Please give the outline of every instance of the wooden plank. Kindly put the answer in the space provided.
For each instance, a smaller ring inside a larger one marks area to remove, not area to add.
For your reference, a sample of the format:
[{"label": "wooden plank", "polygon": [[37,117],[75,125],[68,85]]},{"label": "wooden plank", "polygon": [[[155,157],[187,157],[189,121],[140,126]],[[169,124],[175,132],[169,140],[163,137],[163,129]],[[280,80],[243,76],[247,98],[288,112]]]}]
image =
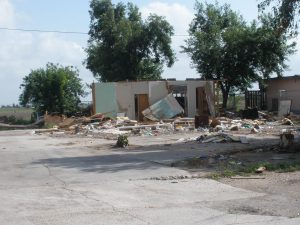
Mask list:
[{"label": "wooden plank", "polygon": [[208,109],[208,105],[206,97],[205,88],[203,87],[197,87],[196,90],[196,102],[198,113],[198,115],[208,115],[209,110]]},{"label": "wooden plank", "polygon": [[137,96],[138,112],[138,116],[137,120],[142,121],[144,116],[143,117],[142,111],[143,111],[149,107],[149,101],[148,94],[138,94]]},{"label": "wooden plank", "polygon": [[210,113],[211,116],[214,117],[216,116],[214,101],[215,101],[214,96],[214,87],[210,85],[210,82],[206,82],[205,89],[205,95],[207,103],[208,109]]}]

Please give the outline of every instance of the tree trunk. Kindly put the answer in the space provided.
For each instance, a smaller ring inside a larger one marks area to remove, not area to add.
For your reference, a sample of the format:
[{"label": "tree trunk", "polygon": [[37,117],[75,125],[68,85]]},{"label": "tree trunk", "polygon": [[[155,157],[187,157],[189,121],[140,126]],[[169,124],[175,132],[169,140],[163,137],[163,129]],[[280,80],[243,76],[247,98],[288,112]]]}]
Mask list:
[{"label": "tree trunk", "polygon": [[226,109],[227,107],[228,98],[229,92],[231,87],[227,84],[225,83],[226,84],[221,84],[222,98],[223,102],[222,103],[222,109]]},{"label": "tree trunk", "polygon": [[227,108],[228,96],[229,93],[228,92],[226,93],[225,91],[225,94],[222,90],[223,98],[222,109],[226,109]]}]

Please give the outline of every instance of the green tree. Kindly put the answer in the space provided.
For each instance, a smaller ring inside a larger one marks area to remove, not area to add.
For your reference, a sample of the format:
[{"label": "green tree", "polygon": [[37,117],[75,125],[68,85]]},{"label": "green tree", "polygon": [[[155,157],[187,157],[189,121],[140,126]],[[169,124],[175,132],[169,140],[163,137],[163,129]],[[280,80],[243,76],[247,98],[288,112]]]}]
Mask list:
[{"label": "green tree", "polygon": [[262,0],[260,4],[258,6],[259,10],[263,13],[266,9],[267,7],[272,5],[273,14],[276,19],[278,25],[276,30],[280,32],[278,33],[283,33],[287,31],[291,31],[291,34],[297,34],[297,21],[299,17],[300,7],[300,1],[298,0]]},{"label": "green tree", "polygon": [[87,54],[87,58],[85,61],[86,67],[91,70],[95,78],[102,82],[129,80],[151,80],[161,78],[161,74],[163,70],[164,63],[170,68],[173,64],[175,59],[173,50],[171,48],[171,37],[173,34],[173,27],[162,17],[155,15],[151,15],[145,20],[143,20],[138,8],[131,3],[126,4],[120,3],[115,5],[109,0],[92,0],[90,4],[90,18],[91,16],[88,46],[86,50]]},{"label": "green tree", "polygon": [[195,17],[190,25],[189,32],[189,36],[183,49],[191,58],[193,65],[203,79],[220,80],[220,86],[223,98],[223,108],[226,108],[229,92],[239,90],[243,91],[252,85],[251,83],[267,77],[274,73],[281,75],[282,71],[287,67],[284,62],[289,54],[293,53],[294,44],[286,45],[286,36],[277,36],[272,26],[274,22],[270,16],[263,16],[259,27],[255,21],[248,25],[240,15],[230,9],[230,6],[226,4],[222,6],[210,4],[203,4],[196,1],[196,12]]},{"label": "green tree", "polygon": [[28,75],[23,78],[23,82],[19,87],[23,90],[19,98],[19,103],[23,106],[30,104],[39,112],[43,113],[46,111],[50,112],[69,113],[75,112],[78,108],[78,104],[80,103],[80,96],[84,96],[84,91],[83,86],[79,77],[79,71],[75,68],[71,66],[65,67],[58,65],[48,63],[45,69],[43,68],[32,70]]}]

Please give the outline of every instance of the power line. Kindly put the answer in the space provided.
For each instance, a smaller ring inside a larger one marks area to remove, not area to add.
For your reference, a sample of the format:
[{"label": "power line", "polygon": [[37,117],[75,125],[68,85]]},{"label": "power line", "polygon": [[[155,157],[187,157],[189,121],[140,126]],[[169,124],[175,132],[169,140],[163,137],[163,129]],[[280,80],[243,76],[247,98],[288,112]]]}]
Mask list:
[{"label": "power line", "polygon": [[[87,32],[73,31],[65,31],[53,30],[49,30],[33,29],[28,29],[18,28],[14,28],[0,27],[0,30],[17,31],[26,32],[30,32],[47,33],[51,33],[68,34],[75,34],[84,35],[88,35],[88,33]],[[190,35],[184,34],[175,34],[172,36],[183,37],[189,36]]]},{"label": "power line", "polygon": [[14,28],[0,27],[0,30],[18,31],[27,32],[31,32],[48,33],[53,33],[70,34],[75,34],[86,35],[89,34],[85,32],[71,31],[66,31],[50,30],[46,30],[34,29],[30,29]]}]

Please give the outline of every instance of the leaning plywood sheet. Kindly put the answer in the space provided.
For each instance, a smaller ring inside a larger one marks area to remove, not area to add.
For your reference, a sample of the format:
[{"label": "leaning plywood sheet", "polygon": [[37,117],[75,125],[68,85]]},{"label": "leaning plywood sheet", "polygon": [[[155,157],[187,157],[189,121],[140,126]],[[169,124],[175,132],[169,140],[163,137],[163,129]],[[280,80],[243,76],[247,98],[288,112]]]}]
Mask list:
[{"label": "leaning plywood sheet", "polygon": [[278,115],[279,117],[283,117],[289,114],[290,113],[291,105],[292,104],[291,100],[280,100],[279,103],[279,108]]},{"label": "leaning plywood sheet", "polygon": [[177,115],[184,112],[184,110],[173,96],[171,93],[164,98],[155,103],[148,108],[143,111],[142,114],[147,118],[153,121],[157,121],[163,119],[168,119],[172,118]]},{"label": "leaning plywood sheet", "polygon": [[206,98],[207,100],[208,106],[210,113],[211,116],[214,117],[215,117],[215,107],[214,103],[215,105],[214,96],[214,91],[213,82],[211,82],[207,81],[205,87]]}]

